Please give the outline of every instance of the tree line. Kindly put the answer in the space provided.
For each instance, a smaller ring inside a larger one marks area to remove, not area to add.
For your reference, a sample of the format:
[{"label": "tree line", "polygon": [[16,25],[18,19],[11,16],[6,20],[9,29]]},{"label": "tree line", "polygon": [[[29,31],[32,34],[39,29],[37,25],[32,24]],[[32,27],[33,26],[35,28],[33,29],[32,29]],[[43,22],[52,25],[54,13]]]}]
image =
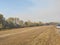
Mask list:
[{"label": "tree line", "polygon": [[20,18],[15,18],[11,17],[7,19],[5,19],[5,18],[1,13],[0,15],[0,29],[5,29],[10,28],[8,29],[14,28],[18,28],[29,27],[38,26],[42,26],[44,24],[41,22],[31,22],[30,20],[25,22],[24,21],[19,19]]},{"label": "tree line", "polygon": [[27,21],[23,22],[25,21],[18,19],[20,18],[9,17],[8,19],[4,19],[6,18],[1,14],[0,15],[0,30],[3,29],[9,29],[14,28],[18,28],[31,27],[38,26],[42,26],[46,25],[44,26],[49,25],[58,25],[56,24],[60,25],[60,23],[54,22],[44,23],[40,21],[41,22],[33,22],[29,20],[30,21]]}]

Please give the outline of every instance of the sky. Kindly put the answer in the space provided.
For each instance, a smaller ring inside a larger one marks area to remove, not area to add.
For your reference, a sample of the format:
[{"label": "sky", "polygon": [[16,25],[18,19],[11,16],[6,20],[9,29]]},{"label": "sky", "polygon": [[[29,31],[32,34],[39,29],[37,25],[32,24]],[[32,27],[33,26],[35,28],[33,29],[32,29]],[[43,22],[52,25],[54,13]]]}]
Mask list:
[{"label": "sky", "polygon": [[0,13],[4,15],[5,18],[13,17],[17,17],[21,19],[21,20],[28,21],[26,20],[36,21],[49,22],[60,22],[60,0],[0,0]]}]

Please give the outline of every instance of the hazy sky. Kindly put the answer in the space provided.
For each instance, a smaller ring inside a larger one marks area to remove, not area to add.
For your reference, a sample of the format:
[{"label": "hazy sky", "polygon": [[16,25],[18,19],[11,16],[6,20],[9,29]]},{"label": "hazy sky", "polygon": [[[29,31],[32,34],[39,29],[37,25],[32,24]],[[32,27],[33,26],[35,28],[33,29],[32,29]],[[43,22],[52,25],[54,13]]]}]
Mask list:
[{"label": "hazy sky", "polygon": [[52,21],[60,22],[60,0],[0,0],[0,13],[2,13],[6,18],[11,17],[19,17],[21,19],[26,21],[27,20],[37,21],[48,22],[54,22]]}]

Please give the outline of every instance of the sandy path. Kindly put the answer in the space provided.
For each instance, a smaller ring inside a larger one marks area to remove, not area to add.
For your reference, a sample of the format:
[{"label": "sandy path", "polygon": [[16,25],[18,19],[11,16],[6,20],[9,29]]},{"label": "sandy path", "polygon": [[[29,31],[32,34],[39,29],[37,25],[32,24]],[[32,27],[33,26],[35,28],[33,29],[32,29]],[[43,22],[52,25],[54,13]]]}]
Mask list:
[{"label": "sandy path", "polygon": [[[44,26],[42,27],[37,27],[29,28],[24,31],[20,32],[21,33],[17,32],[17,33],[6,36],[0,37],[0,45],[60,45],[60,36],[56,33],[56,29],[54,27],[48,26]],[[4,35],[6,35],[5,33]]]}]

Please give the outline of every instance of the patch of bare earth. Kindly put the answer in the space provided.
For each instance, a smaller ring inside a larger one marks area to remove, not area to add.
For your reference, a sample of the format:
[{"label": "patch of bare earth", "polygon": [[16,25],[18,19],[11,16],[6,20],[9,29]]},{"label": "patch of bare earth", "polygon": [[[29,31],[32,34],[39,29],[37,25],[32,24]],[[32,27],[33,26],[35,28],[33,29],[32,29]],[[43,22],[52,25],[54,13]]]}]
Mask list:
[{"label": "patch of bare earth", "polygon": [[[0,37],[0,45],[60,45],[60,36],[58,35],[58,33],[56,33],[57,29],[54,27],[53,26],[31,27],[31,28],[25,28],[23,30],[22,29],[18,29],[18,31],[17,30],[15,30],[16,32],[12,32],[17,34],[12,34],[12,35],[9,35],[4,37]],[[4,33],[4,32],[0,33],[0,34],[5,35],[7,33],[5,32],[5,34],[1,34]],[[18,32],[21,30],[22,30],[19,34]],[[11,30],[10,33],[7,34],[11,34]],[[24,31],[23,33],[22,31]],[[14,30],[13,30],[14,31]],[[8,31],[7,31],[8,32]],[[21,32],[22,32],[22,33]],[[1,36],[1,35],[0,35]]]}]

